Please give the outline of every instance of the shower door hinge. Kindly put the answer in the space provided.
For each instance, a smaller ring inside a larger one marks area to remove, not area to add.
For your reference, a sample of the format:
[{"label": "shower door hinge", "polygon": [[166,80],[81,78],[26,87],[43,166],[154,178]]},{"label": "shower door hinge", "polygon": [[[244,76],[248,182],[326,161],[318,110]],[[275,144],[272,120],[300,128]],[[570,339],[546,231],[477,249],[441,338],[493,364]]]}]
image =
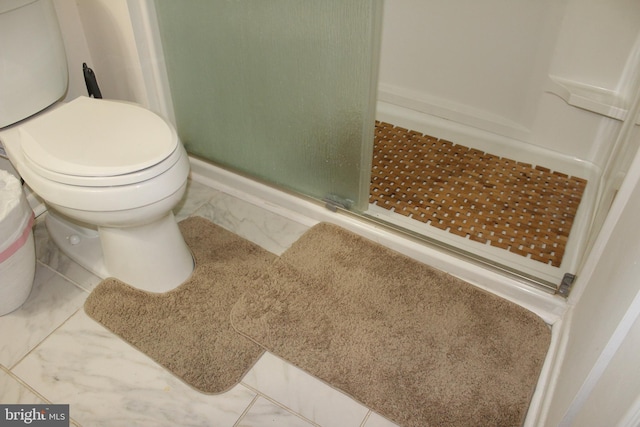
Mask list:
[{"label": "shower door hinge", "polygon": [[350,210],[353,205],[353,201],[351,200],[342,198],[333,194],[329,194],[322,199],[325,203],[325,207],[329,210],[336,213],[339,208],[347,210]]},{"label": "shower door hinge", "polygon": [[558,294],[564,297],[568,297],[569,294],[571,290],[572,286],[575,281],[576,277],[575,275],[566,272],[556,292]]}]

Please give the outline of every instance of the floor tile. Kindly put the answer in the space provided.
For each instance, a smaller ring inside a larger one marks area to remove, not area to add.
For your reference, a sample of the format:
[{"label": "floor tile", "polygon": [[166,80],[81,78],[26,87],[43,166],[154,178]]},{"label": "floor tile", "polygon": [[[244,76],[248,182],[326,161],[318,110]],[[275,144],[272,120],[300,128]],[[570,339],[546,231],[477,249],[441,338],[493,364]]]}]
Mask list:
[{"label": "floor tile", "polygon": [[180,221],[192,215],[201,216],[226,229],[257,244],[271,252],[279,255],[304,233],[309,227],[268,211],[238,198],[210,188],[203,184],[190,180],[185,197],[174,210],[175,220]]},{"label": "floor tile", "polygon": [[37,264],[33,287],[30,295],[22,307],[0,318],[0,363],[9,369],[36,346],[82,306],[88,294],[58,274],[42,264]]},{"label": "floor tile", "polygon": [[281,407],[260,396],[253,404],[247,413],[241,418],[236,427],[311,427],[314,425]]},{"label": "floor tile", "polygon": [[221,193],[217,190],[214,190],[201,183],[189,180],[187,184],[187,189],[185,195],[181,201],[173,210],[177,221],[180,221],[189,216],[199,208],[209,202],[214,197]]},{"label": "floor tile", "polygon": [[375,413],[371,412],[365,423],[364,423],[363,427],[399,427],[398,425]]},{"label": "floor tile", "polygon": [[321,426],[328,427],[336,426],[345,427],[359,427],[367,414],[368,409],[325,383],[269,353],[265,353],[245,377],[242,383],[261,392],[295,412],[300,414],[309,420]]},{"label": "floor tile", "polygon": [[0,403],[7,404],[42,404],[49,403],[34,393],[6,370],[0,368]]},{"label": "floor tile", "polygon": [[13,369],[13,373],[51,402],[70,404],[71,417],[83,426],[232,426],[254,399],[255,393],[240,385],[223,395],[206,395],[192,389],[146,356],[92,320],[81,310],[32,352]]},{"label": "floor tile", "polygon": [[228,230],[255,243],[278,256],[283,252],[305,232],[309,227],[268,211],[249,203],[228,195],[221,193],[213,198],[210,202],[203,205],[195,211],[193,215],[199,215]]}]

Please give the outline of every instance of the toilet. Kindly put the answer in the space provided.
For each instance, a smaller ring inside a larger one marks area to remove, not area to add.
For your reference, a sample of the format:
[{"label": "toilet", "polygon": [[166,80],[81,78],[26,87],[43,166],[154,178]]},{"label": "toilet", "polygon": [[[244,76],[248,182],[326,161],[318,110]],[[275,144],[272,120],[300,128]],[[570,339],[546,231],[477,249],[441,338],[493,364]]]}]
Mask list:
[{"label": "toilet", "polygon": [[171,291],[186,280],[193,271],[193,258],[181,235],[172,211],[184,195],[189,171],[188,156],[172,125],[158,115],[134,103],[81,96],[69,102],[61,102],[66,93],[68,80],[65,54],[55,12],[51,0],[13,0],[0,5],[0,39],[12,41],[0,53],[0,69],[4,70],[0,83],[0,141],[10,161],[29,187],[44,200],[48,210],[45,221],[52,240],[71,258],[101,278],[115,277],[136,288],[155,293]]}]

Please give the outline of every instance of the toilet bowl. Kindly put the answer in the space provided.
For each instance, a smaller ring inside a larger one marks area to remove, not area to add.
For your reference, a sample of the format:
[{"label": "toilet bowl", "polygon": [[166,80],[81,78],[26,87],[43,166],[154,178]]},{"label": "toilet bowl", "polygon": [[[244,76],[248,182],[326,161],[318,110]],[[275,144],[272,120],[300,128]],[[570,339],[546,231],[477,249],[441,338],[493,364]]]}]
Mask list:
[{"label": "toilet bowl", "polygon": [[50,209],[46,223],[54,242],[73,259],[102,278],[113,276],[137,288],[152,292],[166,292],[176,287],[189,277],[193,269],[193,258],[178,229],[172,210],[184,195],[189,171],[188,157],[172,126],[154,113],[135,104],[124,102],[80,97],[68,103],[59,103],[23,121],[0,130],[0,140],[14,166],[31,189],[42,198]]}]

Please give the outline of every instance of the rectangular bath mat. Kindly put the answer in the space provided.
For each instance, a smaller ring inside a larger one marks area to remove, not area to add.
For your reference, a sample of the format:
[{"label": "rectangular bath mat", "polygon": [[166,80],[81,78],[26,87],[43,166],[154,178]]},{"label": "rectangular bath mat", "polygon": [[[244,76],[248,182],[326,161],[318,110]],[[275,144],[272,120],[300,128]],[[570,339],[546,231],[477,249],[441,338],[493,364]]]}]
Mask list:
[{"label": "rectangular bath mat", "polygon": [[537,316],[521,307],[333,225],[321,223],[310,230],[269,267],[259,286],[247,290],[231,311],[231,324],[239,331],[273,353],[348,394],[375,411],[402,426],[493,426],[520,426],[524,418],[550,343],[550,328]]},{"label": "rectangular bath mat", "polygon": [[229,322],[229,313],[235,302],[275,259],[274,255],[201,217],[191,217],[179,224],[182,233],[195,258],[196,266],[192,276],[176,289],[166,293],[154,294],[136,289],[116,279],[106,279],[96,287],[87,300],[84,308],[88,315],[158,362],[194,388],[206,393],[221,393],[235,386],[263,352],[262,348],[234,331]]}]

